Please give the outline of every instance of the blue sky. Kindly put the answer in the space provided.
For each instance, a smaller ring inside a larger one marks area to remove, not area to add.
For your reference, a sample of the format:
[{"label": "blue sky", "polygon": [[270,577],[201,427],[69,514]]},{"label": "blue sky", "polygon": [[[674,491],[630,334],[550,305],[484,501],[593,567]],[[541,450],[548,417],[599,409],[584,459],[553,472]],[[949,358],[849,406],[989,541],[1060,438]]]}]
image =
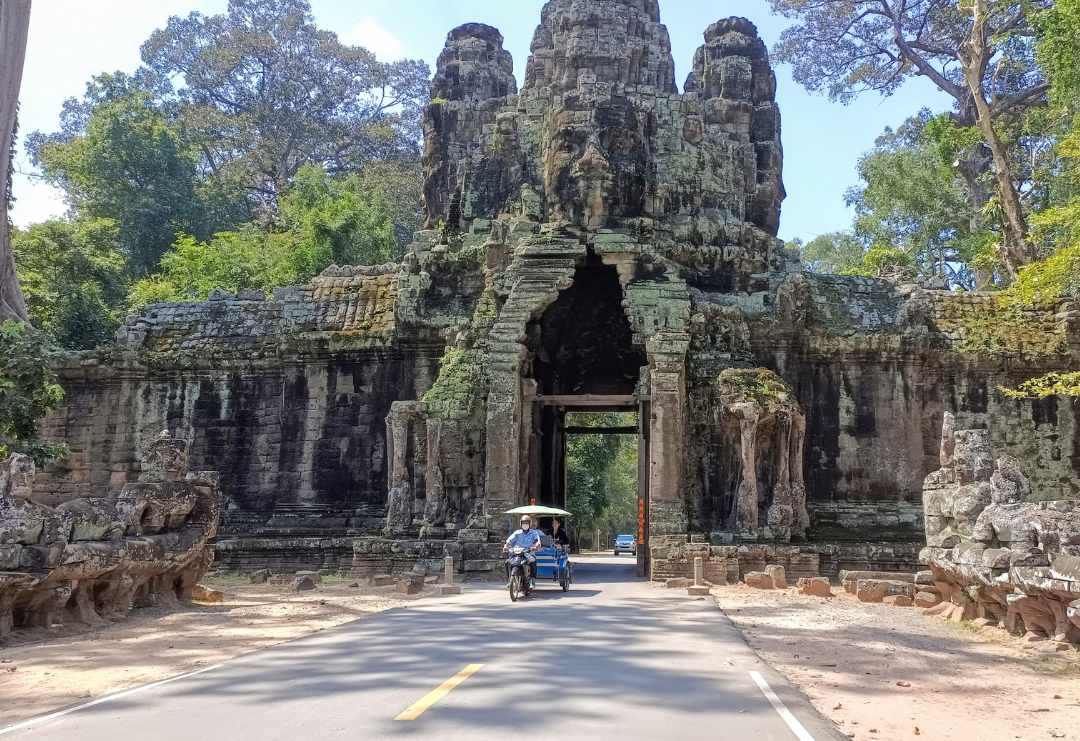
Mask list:
[{"label": "blue sky", "polygon": [[[792,80],[788,68],[780,65],[778,98],[784,119],[785,179],[788,193],[781,224],[782,238],[807,238],[849,226],[851,217],[843,202],[844,191],[856,182],[855,162],[886,126],[895,126],[924,105],[939,111],[948,108],[948,100],[927,82],[915,79],[890,98],[867,96],[846,107],[805,91]],[[34,0],[22,94],[21,131],[55,130],[63,99],[80,94],[88,78],[96,73],[137,68],[139,46],[155,28],[162,26],[170,15],[222,12],[228,0]],[[515,72],[520,82],[543,0],[311,0],[317,22],[350,42],[366,46],[383,59],[423,58],[433,67],[448,30],[464,22],[481,21],[499,27],[515,60]],[[770,47],[789,22],[771,14],[766,0],[660,0],[663,19],[670,29],[680,88],[707,25],[720,18],[739,14],[753,21]],[[59,192],[30,177],[30,164],[21,156],[15,190],[14,222],[21,226],[65,213],[65,205]]]}]

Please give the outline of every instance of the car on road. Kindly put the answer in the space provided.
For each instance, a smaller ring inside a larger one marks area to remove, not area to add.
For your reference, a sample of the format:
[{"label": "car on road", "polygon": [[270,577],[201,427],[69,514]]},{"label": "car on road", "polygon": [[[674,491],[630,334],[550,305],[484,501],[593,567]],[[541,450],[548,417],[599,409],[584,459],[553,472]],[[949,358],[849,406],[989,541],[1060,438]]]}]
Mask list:
[{"label": "car on road", "polygon": [[629,553],[636,556],[637,545],[635,536],[627,534],[616,535],[614,543],[614,555],[618,556],[622,553]]}]

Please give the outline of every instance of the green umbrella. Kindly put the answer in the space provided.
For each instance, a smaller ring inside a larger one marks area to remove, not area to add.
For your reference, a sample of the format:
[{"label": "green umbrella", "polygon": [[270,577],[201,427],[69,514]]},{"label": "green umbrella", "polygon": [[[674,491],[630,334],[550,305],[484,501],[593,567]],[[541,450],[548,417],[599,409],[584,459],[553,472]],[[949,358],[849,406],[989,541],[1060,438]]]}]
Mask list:
[{"label": "green umbrella", "polygon": [[504,513],[508,515],[524,515],[541,516],[564,517],[572,517],[571,513],[561,509],[551,507],[536,505],[517,507]]}]

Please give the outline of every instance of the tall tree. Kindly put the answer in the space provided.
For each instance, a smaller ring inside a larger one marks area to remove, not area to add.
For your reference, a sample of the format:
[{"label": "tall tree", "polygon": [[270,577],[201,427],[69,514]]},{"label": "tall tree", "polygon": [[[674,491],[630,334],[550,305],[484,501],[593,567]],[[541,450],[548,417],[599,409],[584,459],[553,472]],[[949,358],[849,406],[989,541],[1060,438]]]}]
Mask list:
[{"label": "tall tree", "polygon": [[67,198],[82,219],[109,219],[116,222],[118,243],[136,277],[151,272],[180,232],[206,238],[216,231],[234,227],[247,214],[239,213],[221,216],[230,209],[217,207],[212,193],[207,194],[198,179],[198,154],[175,124],[170,123],[146,92],[136,90],[103,100],[92,107],[78,134],[47,139],[35,137],[32,151],[46,178],[65,191]]},{"label": "tall tree", "polygon": [[10,225],[8,211],[11,199],[12,164],[18,103],[28,34],[31,0],[3,0],[0,4],[0,179],[3,183],[0,193],[0,299],[0,320],[28,320],[27,308],[18,283],[10,242]]},{"label": "tall tree", "polygon": [[142,57],[151,78],[183,84],[169,100],[184,126],[199,144],[206,169],[214,175],[242,185],[259,202],[273,207],[303,164],[321,164],[332,174],[360,171],[370,161],[417,157],[420,137],[418,112],[427,95],[429,70],[423,61],[381,62],[367,49],[342,44],[334,33],[316,28],[307,0],[230,0],[226,14],[208,17],[194,12],[186,18],[174,17],[142,46]]},{"label": "tall tree", "polygon": [[1037,256],[1027,241],[1027,226],[1006,148],[997,129],[1003,122],[1045,102],[1048,84],[1035,63],[1032,15],[1051,4],[1051,0],[1016,1],[1002,0],[966,0],[958,5],[954,0],[770,0],[774,11],[800,22],[783,33],[775,51],[779,60],[792,63],[796,80],[811,90],[826,90],[831,97],[846,102],[861,93],[871,91],[889,95],[911,76],[924,76],[955,101],[958,124],[978,127],[990,152],[1003,218],[1002,263],[1011,276]]}]

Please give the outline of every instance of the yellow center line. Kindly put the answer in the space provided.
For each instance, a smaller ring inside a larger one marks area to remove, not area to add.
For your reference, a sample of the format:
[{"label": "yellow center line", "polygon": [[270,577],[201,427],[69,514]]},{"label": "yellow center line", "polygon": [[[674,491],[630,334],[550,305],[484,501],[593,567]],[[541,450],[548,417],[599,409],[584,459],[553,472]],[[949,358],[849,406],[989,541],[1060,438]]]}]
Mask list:
[{"label": "yellow center line", "polygon": [[460,685],[473,675],[483,668],[484,664],[470,664],[405,710],[396,717],[395,721],[410,721],[418,719],[422,714],[446,697],[451,691]]}]

